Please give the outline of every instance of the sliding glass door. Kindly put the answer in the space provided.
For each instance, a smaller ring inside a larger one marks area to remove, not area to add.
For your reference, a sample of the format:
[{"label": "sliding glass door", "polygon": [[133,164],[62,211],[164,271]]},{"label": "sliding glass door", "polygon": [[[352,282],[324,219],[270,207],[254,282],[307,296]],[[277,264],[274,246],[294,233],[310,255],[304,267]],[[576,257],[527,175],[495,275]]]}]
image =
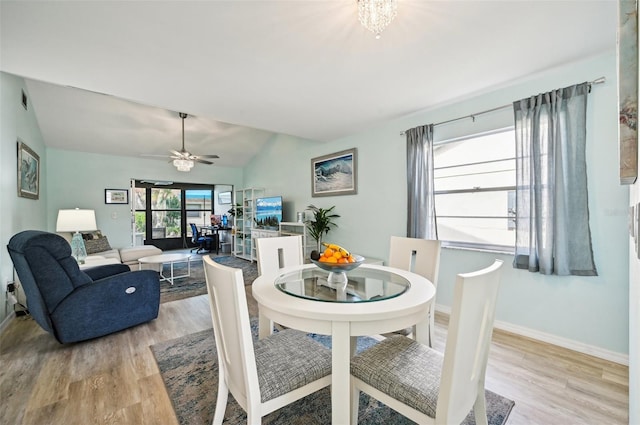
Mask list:
[{"label": "sliding glass door", "polygon": [[192,232],[189,223],[193,223],[199,226],[208,225],[213,211],[213,205],[212,201],[215,190],[215,185],[208,185],[177,183],[158,184],[157,182],[136,181],[133,199],[134,203],[135,231],[137,244],[152,244],[163,250],[179,249],[192,247]]}]

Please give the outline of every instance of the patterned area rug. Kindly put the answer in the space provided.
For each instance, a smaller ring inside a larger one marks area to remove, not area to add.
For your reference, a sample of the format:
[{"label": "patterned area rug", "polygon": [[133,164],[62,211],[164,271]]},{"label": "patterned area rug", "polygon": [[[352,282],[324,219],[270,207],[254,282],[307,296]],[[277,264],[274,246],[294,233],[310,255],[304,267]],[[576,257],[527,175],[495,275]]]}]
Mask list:
[{"label": "patterned area rug", "polygon": [[[197,257],[191,261],[191,275],[185,278],[175,279],[173,285],[168,281],[162,281],[160,284],[161,298],[160,302],[164,303],[190,297],[202,295],[207,293],[203,265],[201,257]],[[228,266],[242,269],[245,285],[250,285],[257,276],[257,267],[256,263],[229,256],[221,256],[213,258],[215,261]],[[174,275],[178,276],[187,273],[187,263],[176,263],[174,266]],[[170,276],[170,266],[165,264],[163,268],[163,276]]]},{"label": "patterned area rug", "polygon": [[[151,346],[180,425],[207,425],[212,422],[217,392],[218,369],[213,330],[210,329]],[[263,425],[289,424],[319,425],[331,423],[331,411],[330,390],[326,388],[266,416],[262,421]],[[359,425],[415,424],[415,423],[361,392],[360,402]],[[504,425],[515,403],[490,391],[486,391],[488,421],[490,425]],[[246,424],[247,419],[244,411],[230,395],[225,414],[224,424],[237,425]],[[377,341],[362,336],[358,341],[358,350],[364,349]],[[472,412],[462,424],[471,425],[476,424]],[[253,338],[257,338],[257,320],[252,321]],[[323,337],[316,339],[328,346],[329,338]]]}]

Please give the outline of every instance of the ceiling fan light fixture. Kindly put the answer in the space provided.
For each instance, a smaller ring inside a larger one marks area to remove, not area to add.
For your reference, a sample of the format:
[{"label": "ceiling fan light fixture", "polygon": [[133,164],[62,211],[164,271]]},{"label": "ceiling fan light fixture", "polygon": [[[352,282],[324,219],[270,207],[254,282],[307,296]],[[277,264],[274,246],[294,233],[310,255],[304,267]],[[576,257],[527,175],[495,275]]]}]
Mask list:
[{"label": "ceiling fan light fixture", "polygon": [[173,164],[177,169],[179,171],[185,172],[189,172],[194,165],[194,161],[189,159],[173,159]]},{"label": "ceiling fan light fixture", "polygon": [[358,8],[358,15],[360,23],[367,29],[375,34],[375,38],[377,39],[381,38],[381,33],[393,20],[397,14],[397,4],[396,0],[357,0]]}]

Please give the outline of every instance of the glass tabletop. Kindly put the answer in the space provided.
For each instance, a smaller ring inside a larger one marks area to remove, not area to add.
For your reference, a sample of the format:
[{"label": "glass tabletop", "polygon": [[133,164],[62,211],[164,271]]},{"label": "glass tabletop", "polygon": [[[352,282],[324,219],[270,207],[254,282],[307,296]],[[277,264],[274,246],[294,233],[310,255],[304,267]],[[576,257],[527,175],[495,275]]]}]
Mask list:
[{"label": "glass tabletop", "polygon": [[275,281],[275,287],[287,294],[297,297],[312,300],[339,303],[356,303],[378,301],[393,298],[405,292],[410,286],[410,282],[405,278],[389,271],[360,267],[346,273],[347,283],[329,283],[329,273],[317,267],[312,267],[286,273],[277,277]]}]

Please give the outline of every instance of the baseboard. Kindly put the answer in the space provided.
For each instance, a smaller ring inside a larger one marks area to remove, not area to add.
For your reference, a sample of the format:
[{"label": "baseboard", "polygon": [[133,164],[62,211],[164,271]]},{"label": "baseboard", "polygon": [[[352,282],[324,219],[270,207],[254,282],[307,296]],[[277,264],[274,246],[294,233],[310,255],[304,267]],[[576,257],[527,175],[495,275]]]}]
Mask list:
[{"label": "baseboard", "polygon": [[[494,323],[494,328],[532,339],[561,347],[626,366],[629,366],[629,355],[615,352],[562,337],[506,322],[496,320]],[[436,311],[444,314],[449,315],[451,310],[449,306],[436,304]]]},{"label": "baseboard", "polygon": [[16,317],[15,312],[10,312],[0,324],[0,334],[4,333],[4,332],[14,318]]}]

